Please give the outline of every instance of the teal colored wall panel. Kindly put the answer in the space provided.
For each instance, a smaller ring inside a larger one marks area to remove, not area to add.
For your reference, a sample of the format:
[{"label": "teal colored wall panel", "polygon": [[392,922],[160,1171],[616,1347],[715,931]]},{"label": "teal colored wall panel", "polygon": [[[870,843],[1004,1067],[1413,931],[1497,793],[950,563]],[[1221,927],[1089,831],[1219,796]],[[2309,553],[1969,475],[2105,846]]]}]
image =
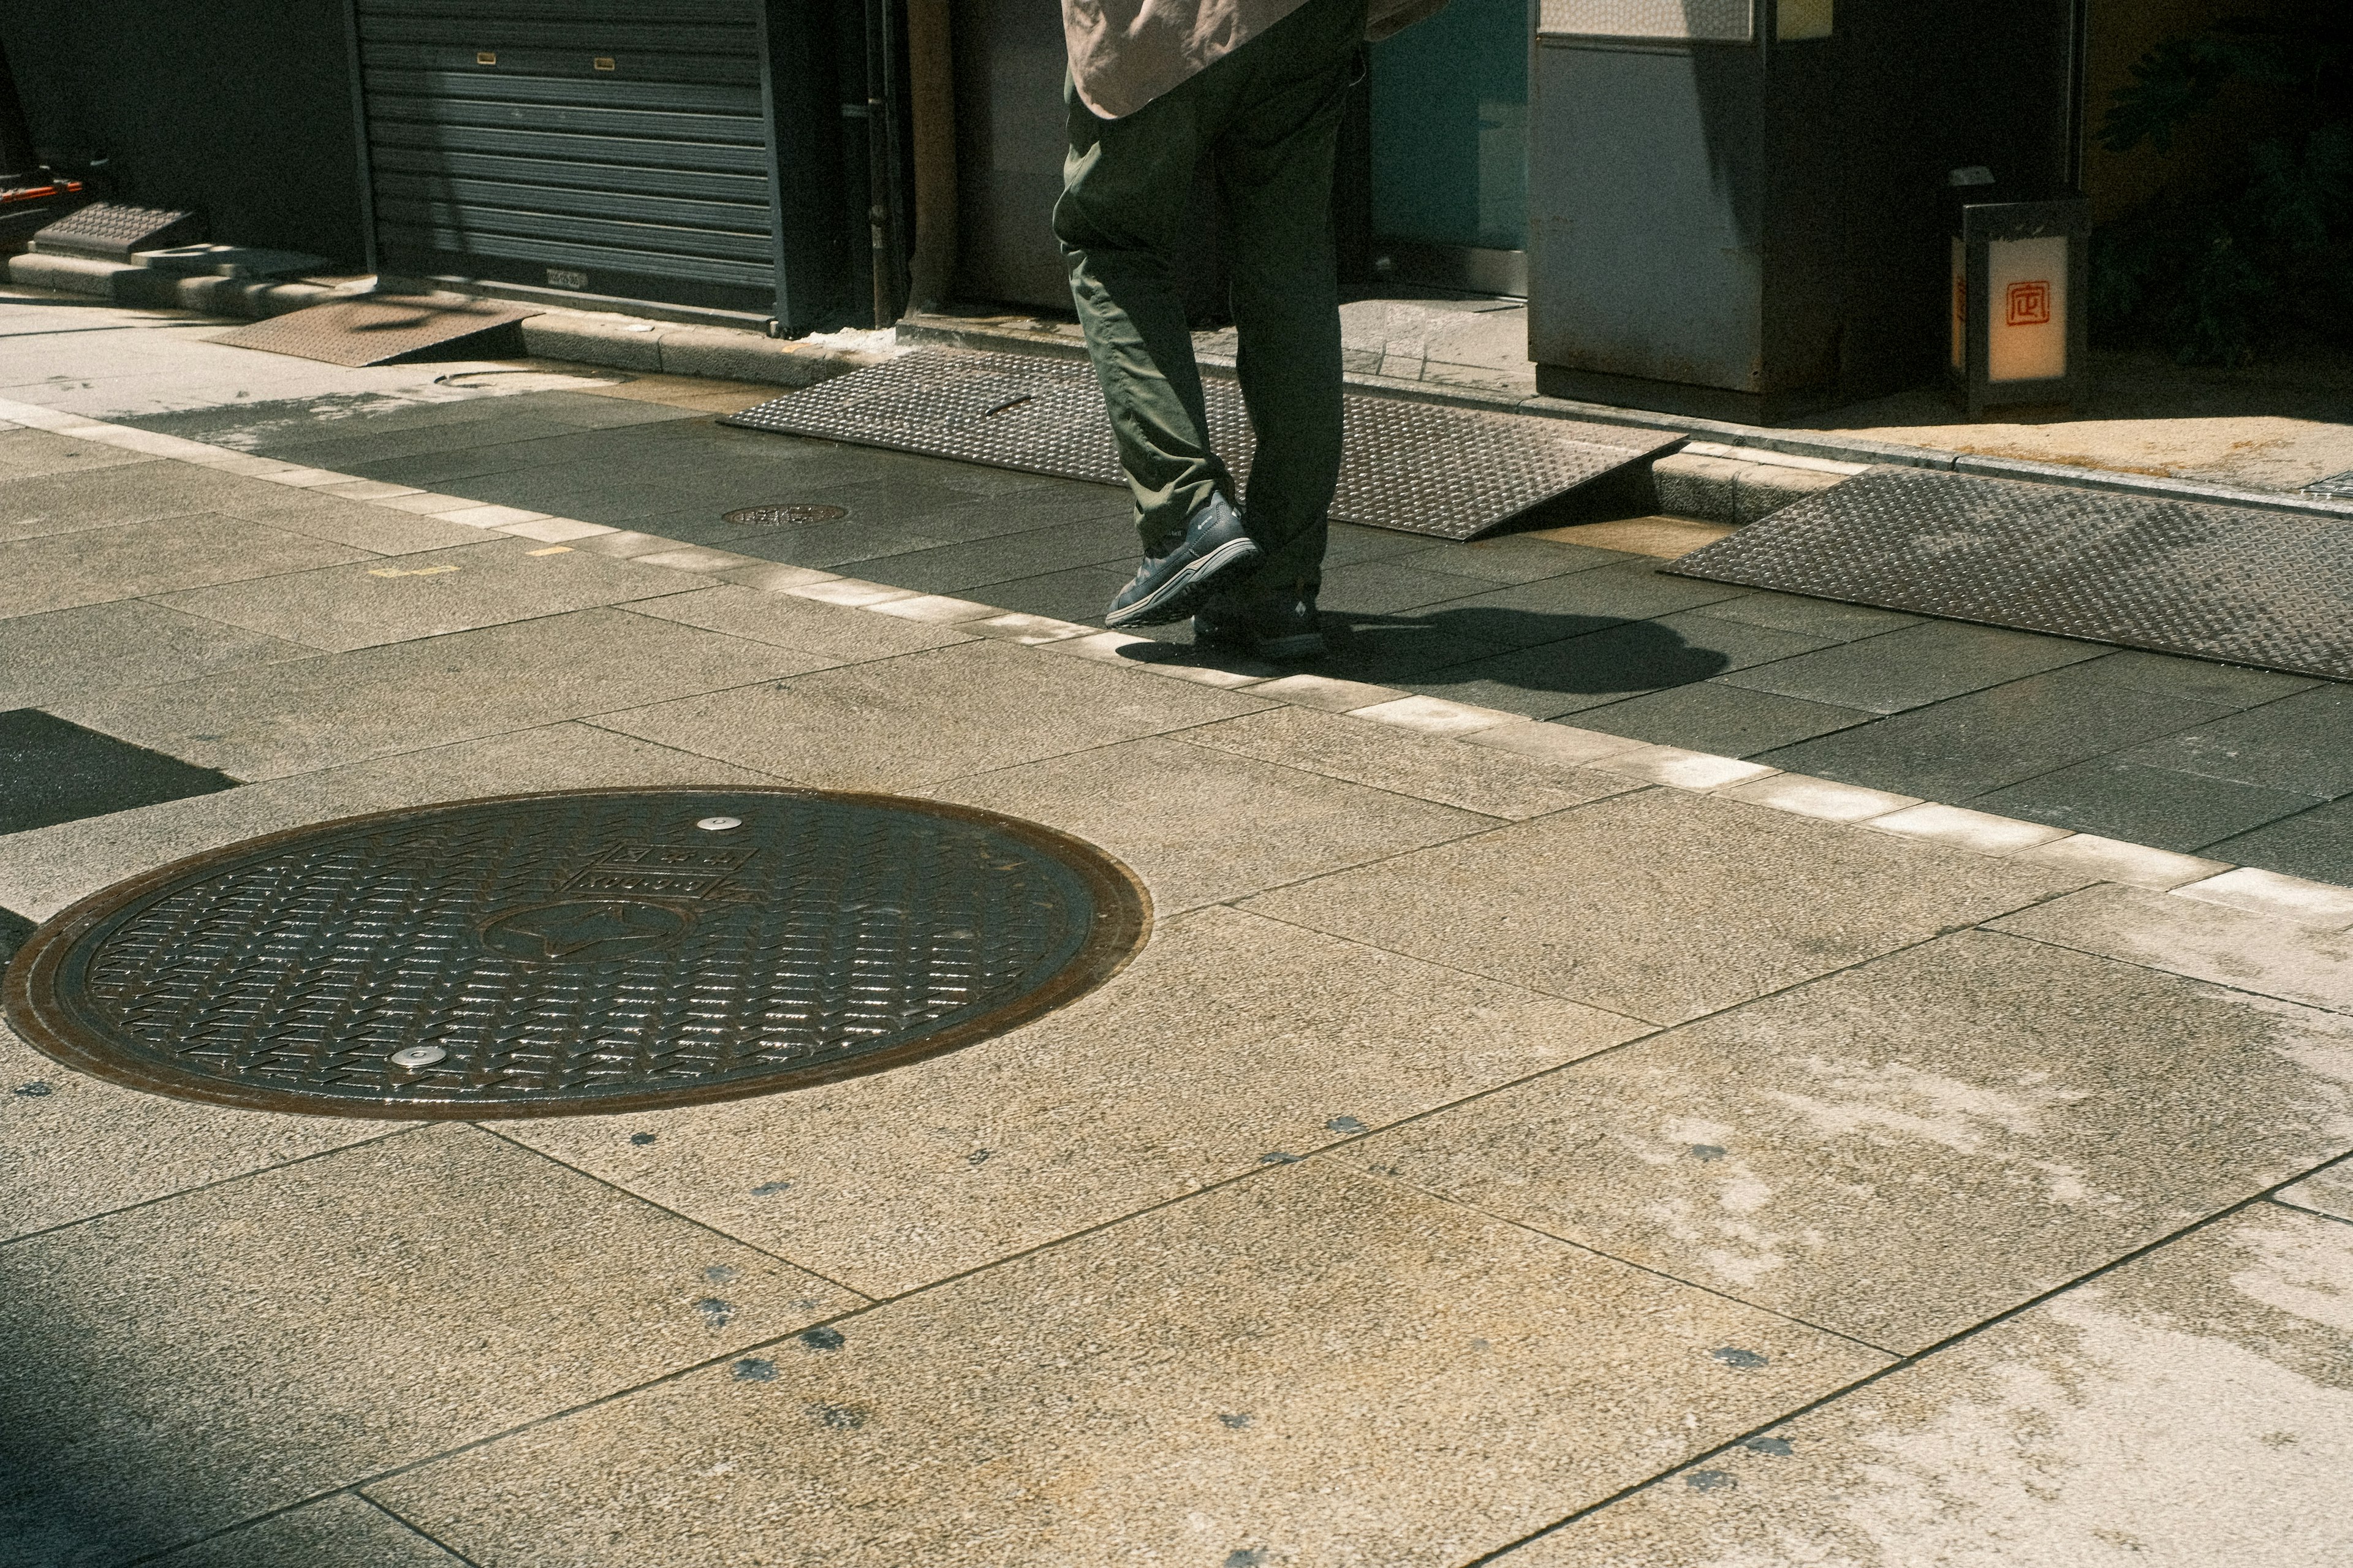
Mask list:
[{"label": "teal colored wall panel", "polygon": [[1506,250],[1521,249],[1525,241],[1528,61],[1532,27],[1526,0],[1451,0],[1444,12],[1371,48],[1372,217],[1375,233],[1386,237]]}]

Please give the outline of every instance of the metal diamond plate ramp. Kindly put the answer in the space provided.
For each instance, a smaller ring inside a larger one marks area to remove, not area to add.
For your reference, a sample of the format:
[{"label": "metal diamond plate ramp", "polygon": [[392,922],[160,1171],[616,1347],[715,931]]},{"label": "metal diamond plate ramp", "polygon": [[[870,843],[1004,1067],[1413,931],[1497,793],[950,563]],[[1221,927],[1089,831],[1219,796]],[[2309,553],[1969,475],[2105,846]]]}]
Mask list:
[{"label": "metal diamond plate ramp", "polygon": [[193,211],[149,207],[103,201],[90,203],[31,236],[36,250],[127,261],[135,251],[181,245],[201,238],[204,226],[200,216]]},{"label": "metal diamond plate ramp", "polygon": [[353,368],[376,364],[424,350],[444,346],[543,312],[534,310],[454,296],[385,296],[316,305],[232,331],[209,341],[216,343],[306,358]]},{"label": "metal diamond plate ramp", "polygon": [[1065,1003],[1117,973],[1144,938],[1149,903],[1132,874],[1084,843],[1031,823],[929,802],[776,788],[582,791],[439,805],[332,822],[228,847],[104,890],[40,926],[8,967],[4,1002],[10,1026],[66,1065],[156,1093],[268,1110],[406,1119],[601,1113],[746,1096],[873,1072],[976,1042]]},{"label": "metal diamond plate ramp", "polygon": [[[1112,485],[1125,484],[1092,370],[1084,361],[928,348],[730,416],[720,423],[751,429],[851,442]],[[1461,540],[1489,532],[1535,506],[1641,461],[1683,437],[1647,430],[1497,414],[1351,392],[1345,397],[1345,458],[1331,515],[1338,521]],[[1255,445],[1237,384],[1214,374],[1204,378],[1211,442],[1245,485]]]},{"label": "metal diamond plate ramp", "polygon": [[1688,576],[2329,678],[2353,680],[2353,524],[2285,514],[1895,468],[1879,468],[1788,508],[1673,563],[1666,570]]}]

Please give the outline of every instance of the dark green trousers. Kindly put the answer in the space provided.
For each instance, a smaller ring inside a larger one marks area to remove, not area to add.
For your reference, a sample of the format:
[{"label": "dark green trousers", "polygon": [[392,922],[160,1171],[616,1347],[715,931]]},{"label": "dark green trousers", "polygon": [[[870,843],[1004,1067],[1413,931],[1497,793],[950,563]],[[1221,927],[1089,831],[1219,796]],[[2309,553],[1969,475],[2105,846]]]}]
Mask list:
[{"label": "dark green trousers", "polygon": [[[1337,134],[1364,31],[1365,0],[1309,0],[1298,11],[1134,113],[1113,121],[1096,117],[1069,89],[1065,187],[1053,216],[1076,307],[1134,496],[1139,531],[1148,552],[1163,550],[1218,489],[1240,504],[1250,531],[1264,551],[1248,587],[1269,591],[1318,583],[1342,447],[1342,357],[1331,203]],[[1206,156],[1214,173],[1242,395],[1257,439],[1247,496],[1234,496],[1232,481],[1209,444],[1200,380],[1178,287],[1180,257],[1204,239],[1184,223],[1198,165]]]}]

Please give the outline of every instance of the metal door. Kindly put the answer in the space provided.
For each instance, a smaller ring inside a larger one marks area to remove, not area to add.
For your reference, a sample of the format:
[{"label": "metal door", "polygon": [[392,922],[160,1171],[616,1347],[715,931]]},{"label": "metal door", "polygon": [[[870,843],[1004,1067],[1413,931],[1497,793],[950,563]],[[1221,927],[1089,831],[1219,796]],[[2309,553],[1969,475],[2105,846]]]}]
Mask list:
[{"label": "metal door", "polygon": [[354,22],[378,268],[395,275],[490,280],[591,295],[769,314],[776,310],[780,245],[764,0],[355,0]]},{"label": "metal door", "polygon": [[1451,0],[1444,11],[1370,48],[1369,197],[1375,275],[1385,280],[1510,295],[1525,294],[1528,69],[1532,30],[1529,0]]}]

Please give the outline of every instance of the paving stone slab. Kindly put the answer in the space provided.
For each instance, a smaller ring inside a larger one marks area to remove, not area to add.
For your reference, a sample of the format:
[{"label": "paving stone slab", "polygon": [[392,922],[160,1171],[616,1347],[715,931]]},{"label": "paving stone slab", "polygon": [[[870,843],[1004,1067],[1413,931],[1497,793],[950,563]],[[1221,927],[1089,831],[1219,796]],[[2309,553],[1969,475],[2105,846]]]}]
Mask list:
[{"label": "paving stone slab", "polygon": [[2232,861],[2353,886],[2353,799],[2341,798],[2209,846],[2214,856]]},{"label": "paving stone slab", "polygon": [[[1399,558],[1390,557],[1338,564],[1326,560],[1321,581],[1319,605],[1325,613],[1347,616],[1397,614],[1493,590],[1493,580],[1444,571],[1440,561],[1424,556]],[[1127,555],[1134,553],[1132,536]]]},{"label": "paving stone slab", "polygon": [[0,468],[13,482],[43,475],[153,463],[154,459],[143,453],[125,450],[85,438],[55,434],[46,430],[14,428],[0,432]]},{"label": "paving stone slab", "polygon": [[[1433,544],[1385,532],[1372,536],[1410,547],[1396,555],[1400,561],[1451,574],[1482,579],[1491,584],[1515,584],[1628,561],[1629,556],[1651,553],[1581,532],[1571,538],[1568,530],[1540,530],[1525,534],[1508,534],[1482,540]],[[1641,522],[1673,520],[1635,520],[1628,526],[1639,529]]]},{"label": "paving stone slab", "polygon": [[[1454,741],[1319,711],[1315,708],[1288,705],[1185,732],[1184,742],[1309,771],[1500,818],[1518,820],[1582,805],[1636,787],[1631,781],[1588,770],[1551,765],[1491,747],[1474,748]],[[1359,688],[1346,695],[1372,696],[1378,689]]]},{"label": "paving stone slab", "polygon": [[2103,885],[1990,922],[1993,929],[2304,1005],[2353,1013],[2353,933],[2313,930],[2274,918],[2136,889]]},{"label": "paving stone slab", "polygon": [[1260,896],[1248,906],[1283,919],[1661,1023],[1679,1022],[2081,886],[2071,875],[1872,835],[1757,806],[1646,790]]},{"label": "paving stone slab", "polygon": [[1104,848],[1144,878],[1160,913],[1239,898],[1276,886],[1491,828],[1499,819],[1311,772],[1165,737],[1148,737],[1060,758],[960,778],[927,790],[940,798],[1048,824]]},{"label": "paving stone slab", "polygon": [[[1881,713],[1895,713],[2065,666],[2099,658],[2109,650],[2103,646],[1957,622],[1894,618],[1908,625],[1734,676],[1732,683],[1794,698]],[[1749,618],[1766,612],[1751,599],[1715,607],[1714,613],[1730,618]]]},{"label": "paving stone slab", "polygon": [[232,789],[238,781],[64,721],[37,708],[0,711],[0,837],[11,836],[79,819],[100,816],[166,801]]},{"label": "paving stone slab", "polygon": [[1550,640],[1558,635],[1548,629],[1572,617],[1588,617],[1602,622],[1643,620],[1740,597],[1747,590],[1665,574],[1658,561],[1640,557],[1532,581],[1452,602],[1446,607],[1462,614],[1484,612],[1478,636],[1509,647]]},{"label": "paving stone slab", "polygon": [[1646,741],[1736,757],[1747,757],[1868,722],[1873,714],[1751,690],[1714,680],[1704,680],[1599,706],[1572,710],[1579,723]]},{"label": "paving stone slab", "polygon": [[2353,794],[2353,685],[2330,682],[2250,710],[2223,717],[2146,743],[2124,754],[2126,761],[2238,784],[2296,791],[2328,799]]},{"label": "paving stone slab", "polygon": [[36,478],[10,474],[5,490],[0,490],[0,540],[37,538],[167,517],[225,510],[218,505],[239,484],[255,483],[183,462],[155,462],[74,469]]},{"label": "paving stone slab", "polygon": [[2105,756],[2066,767],[1972,798],[1973,806],[2082,832],[2091,832],[2183,853],[2195,851],[2261,825],[2293,816],[2320,803],[2314,796],[2213,779]]},{"label": "paving stone slab", "polygon": [[1079,659],[1045,659],[999,642],[977,640],[897,658],[602,716],[598,722],[623,732],[825,787],[903,789],[1241,715],[1265,705],[1247,698]]},{"label": "paving stone slab", "polygon": [[169,596],[162,601],[176,609],[332,651],[349,651],[550,616],[709,585],[696,577],[574,550],[554,552],[528,542],[470,533],[465,546],[274,577],[263,583],[216,586]]},{"label": "paving stone slab", "polygon": [[0,541],[0,618],[277,575],[341,563],[380,559],[368,552],[224,515],[202,513],[23,540]]},{"label": "paving stone slab", "polygon": [[1630,1038],[1644,1027],[1604,1013],[1214,907],[1165,921],[1137,962],[1098,994],[1005,1037],[900,1070],[793,1093],[657,1113],[506,1124],[508,1135],[673,1210],[878,1296],[897,1296],[1275,1163],[1279,1163]]},{"label": "paving stone slab", "polygon": [[263,834],[361,813],[454,799],[607,785],[776,783],[774,776],[664,748],[582,723],[560,723],[442,745],[0,838],[0,904],[43,918],[92,891],[178,858]]},{"label": "paving stone slab", "polygon": [[0,1249],[0,1331],[19,1351],[0,1363],[10,1421],[0,1434],[0,1518],[38,1560],[123,1561],[799,1328],[857,1304],[851,1293],[469,1127],[418,1130],[28,1238]]},{"label": "paving stone slab", "polygon": [[[1822,646],[1818,639],[1687,613],[1630,622],[1563,625],[1561,638],[1435,672],[1415,683],[1425,690],[1547,718],[1617,704],[1645,693],[1685,689],[1728,670],[1780,659]],[[1776,703],[1794,710],[1829,711],[1817,705],[1758,695],[1758,708]],[[1855,712],[1843,721],[1855,723],[1867,716]]]},{"label": "paving stone slab", "polygon": [[[1106,517],[1046,525],[976,541],[953,542],[928,549],[888,551],[889,576],[895,585],[923,592],[959,593],[1048,571],[1109,562],[1126,563],[1138,553],[1134,526],[1124,517]],[[924,534],[944,534],[936,516],[920,516],[907,526]],[[848,539],[860,537],[860,528],[836,525]],[[757,542],[757,534],[747,536],[746,544]]]},{"label": "paving stone slab", "polygon": [[1708,616],[1816,637],[1827,643],[1851,642],[1922,623],[1922,617],[1871,607],[1762,590],[1710,604],[1704,612]]},{"label": "paving stone slab", "polygon": [[[1783,768],[1947,801],[1959,801],[2195,725],[2216,715],[2220,705],[2139,690],[2061,668],[1778,750],[1763,758]],[[1746,672],[1736,672],[1726,683],[1739,683]]]},{"label": "paving stone slab", "polygon": [[1459,1563],[1880,1364],[1872,1352],[1391,1187],[1309,1165],[1275,1172],[845,1321],[834,1349],[792,1341],[376,1484],[367,1494],[475,1561],[554,1560],[596,1568],[701,1556],[779,1564],[1039,1563]]},{"label": "paving stone slab", "polygon": [[463,1561],[356,1493],[340,1493],[152,1560],[156,1568],[465,1568]]},{"label": "paving stone slab", "polygon": [[2313,679],[2194,658],[2130,649],[2113,652],[2083,667],[2084,675],[2154,692],[2250,710],[2325,683]]},{"label": "paving stone slab", "polygon": [[2076,832],[2022,852],[2028,858],[2088,874],[2104,880],[2162,892],[2218,875],[2229,868],[2226,863]]},{"label": "paving stone slab", "polygon": [[1497,1568],[1719,1568],[1807,1563],[1863,1568],[1966,1563],[1970,1568],[2327,1568],[2353,1557],[2353,1515],[2343,1507],[2344,1478],[2353,1462],[2353,1386],[2343,1352],[2353,1289],[2353,1226],[2265,1206],[2235,1215],[1676,1474],[1495,1561]]},{"label": "paving stone slab", "polygon": [[139,600],[123,600],[0,620],[0,710],[37,705],[69,693],[163,684],[200,675],[314,656],[315,649]]},{"label": "paving stone slab", "polygon": [[2337,1161],[2275,1194],[2282,1203],[2353,1223],[2353,1159]]},{"label": "paving stone slab", "polygon": [[631,602],[628,607],[636,613],[849,662],[892,657],[971,640],[965,632],[912,620],[879,616],[786,593],[728,584]]},{"label": "paving stone slab", "polygon": [[778,678],[829,660],[610,609],[591,609],[135,691],[81,696],[59,703],[58,712],[76,721],[248,780],[269,779],[554,721],[604,710]]},{"label": "paving stone slab", "polygon": [[376,500],[362,500],[334,492],[334,487],[302,488],[249,481],[246,487],[216,501],[215,510],[299,534],[363,549],[380,555],[395,556],[477,542],[480,531],[450,519],[448,512],[428,513],[384,503],[410,500],[410,495],[397,495]]},{"label": "paving stone slab", "polygon": [[2353,1019],[2217,990],[2133,966],[1989,933],[1964,933],[1904,952],[1371,1138],[1353,1153],[1369,1168],[1636,1263],[1903,1353],[1913,1353],[2353,1148]]},{"label": "paving stone slab", "polygon": [[[124,1089],[65,1068],[0,1027],[0,1239],[16,1237],[385,1135],[385,1123],[357,1120],[270,1114],[177,1101]],[[136,1160],[124,1159],[125,1149],[137,1149]]]},{"label": "paving stone slab", "polygon": [[0,538],[44,537],[132,522],[207,512],[242,518],[307,536],[387,555],[468,542],[461,529],[315,489],[299,489],[190,462],[164,462],[65,473],[36,480],[12,481],[0,500]]}]

